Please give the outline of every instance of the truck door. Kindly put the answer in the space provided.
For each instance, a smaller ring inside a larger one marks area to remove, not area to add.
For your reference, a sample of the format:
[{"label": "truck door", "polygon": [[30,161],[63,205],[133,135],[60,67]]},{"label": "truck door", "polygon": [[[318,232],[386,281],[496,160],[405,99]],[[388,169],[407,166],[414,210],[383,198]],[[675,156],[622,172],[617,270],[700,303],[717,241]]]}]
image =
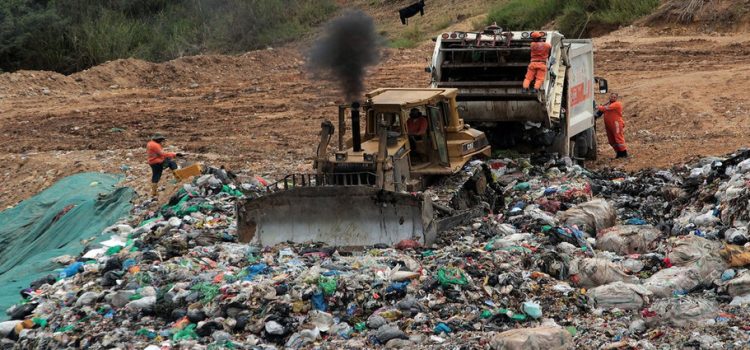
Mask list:
[{"label": "truck door", "polygon": [[433,145],[435,146],[438,152],[439,159],[439,163],[444,166],[449,166],[450,164],[448,158],[447,144],[445,136],[445,132],[443,122],[443,117],[441,109],[433,106],[428,106],[429,119]]}]

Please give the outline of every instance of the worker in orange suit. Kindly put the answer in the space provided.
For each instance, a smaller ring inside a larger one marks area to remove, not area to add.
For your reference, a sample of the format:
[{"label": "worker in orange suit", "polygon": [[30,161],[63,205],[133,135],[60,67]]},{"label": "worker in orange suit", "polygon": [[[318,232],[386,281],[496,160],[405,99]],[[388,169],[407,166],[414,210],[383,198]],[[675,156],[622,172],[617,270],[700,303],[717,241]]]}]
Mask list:
[{"label": "worker in orange suit", "polygon": [[174,175],[174,170],[177,169],[177,164],[172,160],[176,157],[183,157],[183,153],[164,152],[162,145],[165,140],[164,136],[160,134],[155,134],[147,144],[147,149],[148,163],[150,166],[152,171],[151,186],[151,197],[158,197],[158,184],[162,175],[164,168],[169,168]]},{"label": "worker in orange suit", "polygon": [[420,110],[416,108],[412,108],[410,111],[409,118],[407,121],[407,130],[411,149],[415,158],[415,159],[423,157],[416,148],[416,141],[423,141],[427,132],[428,126],[429,126],[427,118],[422,114]]},{"label": "worker in orange suit", "polygon": [[624,132],[623,107],[622,103],[618,99],[618,94],[612,93],[610,95],[609,102],[596,108],[603,113],[605,128],[609,143],[612,146],[616,153],[616,158],[627,158],[628,156],[627,147],[625,143]]},{"label": "worker in orange suit", "polygon": [[409,118],[407,121],[407,131],[410,136],[424,136],[427,130],[428,126],[428,122],[426,117],[416,108],[412,108],[410,111]]},{"label": "worker in orange suit", "polygon": [[533,93],[537,93],[545,79],[547,68],[547,63],[551,50],[551,45],[544,41],[544,35],[540,32],[532,32],[531,37],[533,41],[531,44],[531,61],[528,66],[526,75],[523,84],[523,92],[528,94],[531,81],[535,80],[534,87],[531,91]]}]

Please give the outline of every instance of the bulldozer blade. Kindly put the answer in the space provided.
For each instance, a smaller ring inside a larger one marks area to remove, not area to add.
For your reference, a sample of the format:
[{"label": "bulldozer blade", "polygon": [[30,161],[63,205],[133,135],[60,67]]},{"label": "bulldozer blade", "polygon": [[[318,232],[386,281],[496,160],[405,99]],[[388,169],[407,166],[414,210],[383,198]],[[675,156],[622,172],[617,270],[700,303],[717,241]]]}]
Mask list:
[{"label": "bulldozer blade", "polygon": [[273,193],[238,204],[237,209],[239,241],[269,246],[284,242],[322,242],[331,246],[354,248],[379,244],[393,245],[404,239],[416,240],[424,245],[433,244],[436,235],[431,200],[422,195],[391,192],[363,186],[323,186],[319,187],[302,187]]}]

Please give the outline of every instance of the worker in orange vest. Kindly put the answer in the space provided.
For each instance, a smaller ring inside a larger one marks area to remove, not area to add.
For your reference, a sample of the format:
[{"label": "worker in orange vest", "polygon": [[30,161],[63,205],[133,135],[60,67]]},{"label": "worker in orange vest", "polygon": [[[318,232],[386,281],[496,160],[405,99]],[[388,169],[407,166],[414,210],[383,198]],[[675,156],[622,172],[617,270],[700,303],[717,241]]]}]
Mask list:
[{"label": "worker in orange vest", "polygon": [[416,108],[412,108],[410,111],[409,118],[407,121],[407,130],[409,138],[410,146],[413,155],[417,158],[421,158],[422,154],[418,154],[418,150],[416,148],[416,141],[420,141],[424,140],[429,125],[426,117]]},{"label": "worker in orange vest", "polygon": [[424,136],[427,130],[428,126],[428,122],[426,117],[416,108],[412,108],[410,111],[409,118],[407,121],[407,127],[408,135],[413,136]]},{"label": "worker in orange vest", "polygon": [[618,94],[612,93],[610,95],[609,102],[603,105],[597,107],[598,111],[602,112],[604,117],[605,128],[609,143],[612,146],[616,153],[616,158],[627,158],[628,154],[627,147],[625,143],[624,132],[623,107],[622,103],[618,99]]},{"label": "worker in orange vest", "polygon": [[523,92],[528,94],[531,81],[535,80],[534,87],[531,91],[533,93],[537,93],[545,79],[547,68],[547,63],[551,50],[551,45],[543,40],[544,36],[542,32],[532,32],[531,37],[533,41],[531,44],[531,61],[528,66],[526,75],[523,84]]},{"label": "worker in orange vest", "polygon": [[160,134],[155,134],[147,144],[147,149],[148,163],[152,170],[151,187],[151,197],[158,197],[158,183],[162,175],[164,168],[169,168],[174,175],[174,170],[177,169],[177,164],[172,160],[176,157],[183,157],[183,153],[164,152],[162,145],[165,140],[164,136]]}]

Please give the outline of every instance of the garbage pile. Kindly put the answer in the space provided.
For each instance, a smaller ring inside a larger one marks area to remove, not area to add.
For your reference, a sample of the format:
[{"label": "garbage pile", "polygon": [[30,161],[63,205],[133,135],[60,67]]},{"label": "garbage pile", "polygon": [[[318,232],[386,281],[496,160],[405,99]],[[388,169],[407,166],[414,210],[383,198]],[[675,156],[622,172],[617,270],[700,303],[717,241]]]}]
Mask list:
[{"label": "garbage pile", "polygon": [[745,307],[750,301],[750,246],[747,228],[750,217],[750,152],[740,152],[723,158],[712,158],[674,169],[627,174],[610,170],[590,172],[566,160],[533,162],[528,159],[495,159],[487,161],[497,188],[501,189],[503,208],[441,234],[439,242],[426,248],[411,240],[349,252],[311,242],[263,247],[237,243],[234,205],[238,198],[258,196],[263,187],[256,179],[207,174],[184,186],[166,205],[155,211],[148,201],[135,208],[132,219],[104,230],[111,238],[61,262],[67,263],[58,273],[39,280],[19,292],[21,302],[6,311],[13,321],[0,322],[1,347],[23,349],[99,348],[142,349],[235,349],[328,348],[570,349],[745,348],[750,345],[750,315]]}]

